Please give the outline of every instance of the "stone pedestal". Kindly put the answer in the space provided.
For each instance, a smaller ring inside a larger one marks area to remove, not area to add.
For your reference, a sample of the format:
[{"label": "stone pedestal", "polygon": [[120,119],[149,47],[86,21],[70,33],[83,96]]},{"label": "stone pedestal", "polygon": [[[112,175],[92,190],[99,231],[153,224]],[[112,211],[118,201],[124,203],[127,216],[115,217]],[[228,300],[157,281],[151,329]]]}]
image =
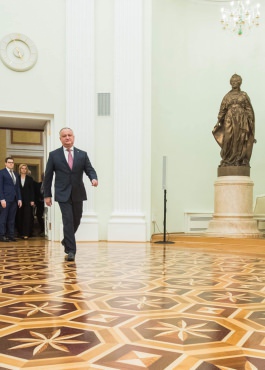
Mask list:
[{"label": "stone pedestal", "polygon": [[259,238],[263,236],[258,230],[257,225],[257,221],[253,219],[253,183],[249,176],[219,176],[214,185],[215,189],[214,210],[213,218],[210,222],[207,230],[205,236],[227,237],[248,238],[246,237],[255,238]]}]

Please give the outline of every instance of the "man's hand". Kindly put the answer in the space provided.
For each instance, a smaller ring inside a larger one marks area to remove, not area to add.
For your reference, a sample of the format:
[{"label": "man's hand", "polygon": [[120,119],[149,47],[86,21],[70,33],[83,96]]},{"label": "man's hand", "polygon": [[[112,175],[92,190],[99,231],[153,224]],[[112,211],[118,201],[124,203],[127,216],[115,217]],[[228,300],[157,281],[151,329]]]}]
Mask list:
[{"label": "man's hand", "polygon": [[1,204],[2,208],[6,208],[6,201],[5,200],[1,200]]},{"label": "man's hand", "polygon": [[95,179],[94,179],[91,181],[92,185],[92,186],[97,187],[98,185],[98,181]]},{"label": "man's hand", "polygon": [[45,204],[50,207],[52,204],[52,198],[50,197],[46,197],[48,198],[44,198]]},{"label": "man's hand", "polygon": [[22,201],[20,200],[18,200],[18,207],[21,208],[22,206]]}]

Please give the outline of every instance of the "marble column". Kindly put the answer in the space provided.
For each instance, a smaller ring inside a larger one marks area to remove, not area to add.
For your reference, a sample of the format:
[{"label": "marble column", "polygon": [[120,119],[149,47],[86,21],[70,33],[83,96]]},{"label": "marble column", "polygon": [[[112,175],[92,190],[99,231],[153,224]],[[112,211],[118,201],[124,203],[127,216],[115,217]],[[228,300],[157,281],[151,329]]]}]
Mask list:
[{"label": "marble column", "polygon": [[[95,44],[94,25],[95,19],[94,12],[95,0],[66,0],[66,126],[70,127],[74,130],[76,138],[75,145],[81,149],[87,151],[93,166],[94,165],[95,139],[94,127],[95,117]],[[91,188],[90,181],[84,177],[88,198],[84,205],[84,210],[81,224],[76,234],[77,241],[94,241],[98,240],[98,221],[97,216],[94,210],[94,193],[97,189]]]},{"label": "marble column", "polygon": [[146,218],[143,208],[143,173],[144,151],[143,147],[144,107],[144,22],[143,18],[144,4],[143,0],[114,0],[114,99],[113,103],[114,115],[114,167],[113,176],[114,180],[113,211],[109,221],[108,230],[108,241],[147,241]]}]

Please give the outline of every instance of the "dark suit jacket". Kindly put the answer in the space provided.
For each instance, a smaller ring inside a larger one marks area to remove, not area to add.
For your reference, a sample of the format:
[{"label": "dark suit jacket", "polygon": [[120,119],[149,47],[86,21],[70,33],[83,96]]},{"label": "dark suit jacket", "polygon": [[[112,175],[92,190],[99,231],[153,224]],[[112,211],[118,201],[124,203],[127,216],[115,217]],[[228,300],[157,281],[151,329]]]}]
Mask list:
[{"label": "dark suit jacket", "polygon": [[70,169],[65,157],[64,148],[62,147],[51,152],[50,152],[46,167],[44,179],[44,198],[48,197],[52,197],[51,187],[53,178],[53,173],[55,173],[55,201],[62,202],[67,202],[71,195],[72,201],[82,201],[87,199],[85,188],[83,181],[83,172],[88,176],[90,180],[97,179],[97,175],[96,172],[92,166],[86,152],[74,147],[74,158],[72,170]]},{"label": "dark suit jacket", "polygon": [[27,175],[26,176],[23,188],[21,182],[21,177],[19,174],[19,182],[22,199],[23,205],[28,205],[31,203],[29,202],[34,202],[35,199],[34,188],[33,178]]},{"label": "dark suit jacket", "polygon": [[35,202],[36,204],[40,202],[42,202],[43,204],[44,199],[43,199],[42,182],[39,182],[33,181],[34,187]]},{"label": "dark suit jacket", "polygon": [[7,202],[11,202],[15,200],[22,200],[19,186],[19,182],[17,173],[13,172],[16,178],[16,182],[15,186],[9,172],[5,167],[4,169],[0,170],[0,200],[6,200]]}]

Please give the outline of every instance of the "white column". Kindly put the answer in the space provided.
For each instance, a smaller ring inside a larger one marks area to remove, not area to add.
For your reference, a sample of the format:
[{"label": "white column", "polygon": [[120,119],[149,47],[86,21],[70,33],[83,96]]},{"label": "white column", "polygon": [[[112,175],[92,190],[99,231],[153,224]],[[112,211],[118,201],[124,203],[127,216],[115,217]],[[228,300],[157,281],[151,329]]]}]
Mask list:
[{"label": "white column", "polygon": [[[94,148],[95,136],[94,132],[95,112],[95,70],[94,61],[95,57],[94,46],[94,4],[95,0],[66,0],[66,125],[74,130],[76,138],[75,143],[76,147],[88,152],[89,158],[94,166]],[[78,241],[93,241],[98,240],[98,221],[94,209],[94,193],[95,189],[90,186],[90,182],[84,178],[88,197],[88,201],[84,203],[84,210],[81,224],[75,236]]]},{"label": "white column", "polygon": [[140,0],[114,0],[114,100],[113,104],[114,116],[114,181],[113,212],[110,219],[108,229],[108,240],[115,241],[146,241],[147,237],[146,217],[143,211],[143,157],[144,109],[144,31],[143,22],[144,2]]}]

